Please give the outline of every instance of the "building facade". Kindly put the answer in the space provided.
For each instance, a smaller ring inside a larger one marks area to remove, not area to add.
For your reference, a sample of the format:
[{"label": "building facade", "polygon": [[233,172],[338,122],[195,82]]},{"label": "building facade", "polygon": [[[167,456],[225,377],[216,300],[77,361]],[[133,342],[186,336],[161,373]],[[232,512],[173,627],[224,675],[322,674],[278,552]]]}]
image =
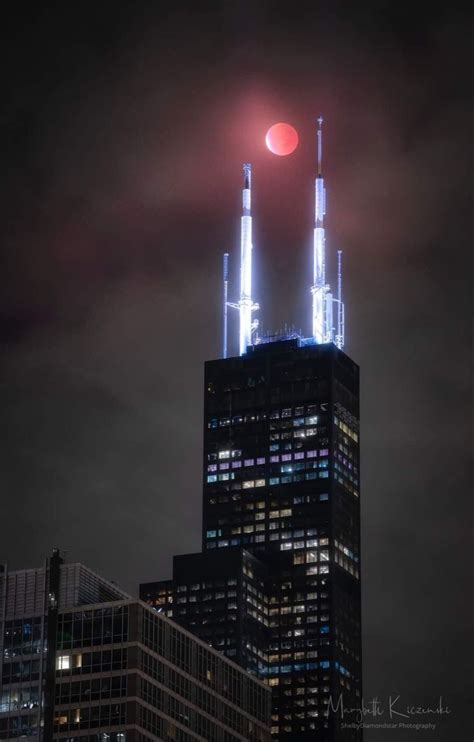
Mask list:
[{"label": "building facade", "polygon": [[[361,740],[360,731],[351,727],[332,711],[342,696],[345,708],[357,708],[361,702],[360,529],[359,483],[359,373],[357,365],[332,343],[318,344],[295,338],[250,346],[243,356],[205,363],[203,523],[203,555],[175,558],[171,598],[167,606],[177,621],[263,679],[273,691],[272,733],[279,740]],[[141,597],[151,601],[159,586],[141,585]]]},{"label": "building facade", "polygon": [[144,742],[148,740],[170,740],[182,742],[241,741],[267,742],[270,738],[270,691],[243,670],[162,614],[133,598],[80,564],[64,564],[56,552],[43,569],[7,573],[5,568],[0,576],[1,655],[0,740],[7,740],[25,737],[41,740],[67,740],[71,742]]}]

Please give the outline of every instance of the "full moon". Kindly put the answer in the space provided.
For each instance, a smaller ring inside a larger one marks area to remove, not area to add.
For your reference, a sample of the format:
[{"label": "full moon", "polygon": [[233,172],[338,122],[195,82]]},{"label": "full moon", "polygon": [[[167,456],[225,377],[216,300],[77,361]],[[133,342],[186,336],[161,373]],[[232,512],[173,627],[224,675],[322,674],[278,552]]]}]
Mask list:
[{"label": "full moon", "polygon": [[266,145],[271,152],[279,156],[283,156],[293,153],[298,144],[298,134],[294,127],[286,123],[276,123],[267,132],[265,139]]}]

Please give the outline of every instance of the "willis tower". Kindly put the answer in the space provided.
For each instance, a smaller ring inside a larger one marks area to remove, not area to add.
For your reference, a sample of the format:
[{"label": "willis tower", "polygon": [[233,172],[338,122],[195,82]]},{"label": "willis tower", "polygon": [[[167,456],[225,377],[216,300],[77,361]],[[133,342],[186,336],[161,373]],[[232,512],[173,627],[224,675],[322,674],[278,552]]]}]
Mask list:
[{"label": "willis tower", "polygon": [[[360,491],[359,486],[359,367],[343,352],[345,324],[341,274],[341,251],[337,256],[337,288],[334,295],[326,279],[325,226],[326,194],[322,172],[322,117],[317,122],[317,172],[315,180],[314,266],[312,286],[312,334],[307,338],[296,332],[259,337],[258,322],[251,317],[258,308],[252,297],[252,256],[251,165],[244,165],[241,229],[240,296],[237,303],[227,302],[228,255],[224,255],[224,313],[223,358],[205,363],[202,553],[174,557],[172,580],[140,585],[140,596],[273,687],[272,735],[282,742],[317,740],[324,742],[360,742],[362,735],[350,710],[361,707]],[[227,308],[239,312],[239,356],[227,358]]]}]

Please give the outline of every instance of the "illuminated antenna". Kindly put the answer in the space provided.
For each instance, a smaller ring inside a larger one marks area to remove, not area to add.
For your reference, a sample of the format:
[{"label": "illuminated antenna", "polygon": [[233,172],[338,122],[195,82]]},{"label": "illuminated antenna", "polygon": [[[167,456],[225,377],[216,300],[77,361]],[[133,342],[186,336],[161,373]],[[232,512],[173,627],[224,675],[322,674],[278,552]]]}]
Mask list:
[{"label": "illuminated antenna", "polygon": [[318,173],[315,182],[315,220],[313,242],[313,283],[311,290],[313,298],[312,307],[312,335],[317,343],[323,343],[331,339],[332,327],[328,328],[327,323],[329,318],[326,305],[326,299],[327,289],[325,277],[325,237],[324,220],[326,201],[324,182],[322,175],[322,115],[317,120],[318,125],[317,134]]},{"label": "illuminated antenna", "polygon": [[336,298],[337,306],[337,331],[335,339],[335,343],[338,348],[342,350],[344,346],[344,304],[342,300],[342,251],[338,250],[337,254],[338,258],[337,267],[337,300]]},{"label": "illuminated antenna", "polygon": [[252,344],[252,334],[258,326],[258,320],[252,321],[252,312],[259,309],[259,305],[252,300],[252,229],[251,202],[251,164],[243,164],[244,184],[242,195],[241,241],[240,286],[240,298],[238,303],[228,303],[228,306],[239,310],[239,355],[245,354],[248,346]]},{"label": "illuminated antenna", "polygon": [[228,305],[228,270],[229,254],[224,252],[223,259],[223,358],[227,358],[227,347],[228,325],[227,319]]},{"label": "illuminated antenna", "polygon": [[[326,193],[322,171],[322,127],[323,119],[320,115],[317,120],[317,175],[315,181],[315,218],[313,251],[314,255],[313,282],[311,289],[313,299],[312,310],[312,335],[315,343],[323,343],[334,342],[341,350],[344,346],[345,321],[344,316],[344,304],[342,300],[342,251],[338,249],[337,272],[337,294],[335,298],[326,279],[326,266],[324,218],[326,211]],[[334,327],[334,310],[336,310],[336,327]]]},{"label": "illuminated antenna", "polygon": [[321,115],[317,120],[318,125],[317,136],[317,143],[318,165],[318,175],[321,176],[322,174],[322,127],[323,119]]}]

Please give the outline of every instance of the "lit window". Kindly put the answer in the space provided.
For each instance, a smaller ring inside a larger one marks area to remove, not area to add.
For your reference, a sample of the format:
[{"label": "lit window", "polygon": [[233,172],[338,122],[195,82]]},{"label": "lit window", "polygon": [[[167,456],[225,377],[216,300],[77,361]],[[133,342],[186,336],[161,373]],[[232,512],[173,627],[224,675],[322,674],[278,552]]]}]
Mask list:
[{"label": "lit window", "polygon": [[253,466],[254,464],[254,459],[245,459],[244,462],[244,466]]},{"label": "lit window", "polygon": [[252,488],[256,485],[255,484],[254,480],[247,480],[243,482],[243,488],[245,489]]},{"label": "lit window", "polygon": [[66,670],[71,668],[71,659],[70,655],[59,655],[56,659],[56,669],[59,670]]},{"label": "lit window", "polygon": [[259,479],[255,481],[255,487],[260,487],[265,486],[266,482],[266,480],[264,479]]},{"label": "lit window", "polygon": [[265,464],[266,459],[264,458],[266,457],[261,457],[257,458],[257,465],[260,465]]},{"label": "lit window", "polygon": [[228,450],[222,450],[224,451],[220,451],[218,455],[219,457],[219,459],[226,459],[230,457],[230,451]]}]

